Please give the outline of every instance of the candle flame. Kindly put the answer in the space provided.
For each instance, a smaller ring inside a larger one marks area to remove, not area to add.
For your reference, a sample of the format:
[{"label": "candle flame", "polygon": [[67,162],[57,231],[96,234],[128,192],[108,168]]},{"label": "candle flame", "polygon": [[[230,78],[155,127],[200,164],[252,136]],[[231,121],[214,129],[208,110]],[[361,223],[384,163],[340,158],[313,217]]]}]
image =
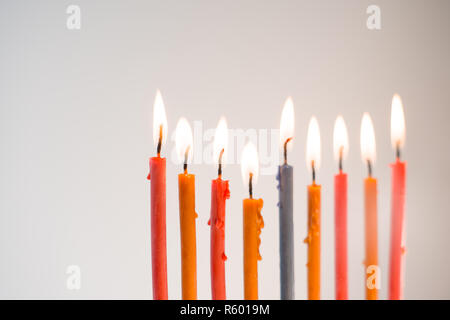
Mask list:
[{"label": "candle flame", "polygon": [[366,164],[369,160],[372,165],[376,161],[376,145],[375,134],[373,124],[370,115],[364,112],[361,124],[360,140],[361,148],[362,161]]},{"label": "candle flame", "polygon": [[294,107],[292,98],[288,97],[284,105],[281,116],[280,125],[280,147],[284,149],[284,145],[288,139],[291,139],[287,145],[288,150],[292,149],[292,140],[294,133],[294,118],[295,120],[294,111]]},{"label": "candle flame", "polygon": [[215,162],[216,166],[217,164],[218,166],[219,160],[223,149],[222,159],[221,164],[222,162],[222,166],[226,161],[227,150],[228,142],[228,129],[226,119],[223,117],[221,117],[216,128],[215,133],[213,147],[213,158]]},{"label": "candle flame", "polygon": [[159,141],[161,133],[162,144],[165,144],[167,137],[168,127],[167,123],[167,119],[162,96],[159,90],[157,90],[153,108],[153,136],[154,144],[157,145]]},{"label": "candle flame", "polygon": [[[183,163],[187,160],[188,161],[192,158],[193,150],[193,137],[191,128],[188,122],[185,118],[180,118],[177,124],[175,135],[176,150],[180,163]],[[186,157],[187,154],[187,158]]]},{"label": "candle flame", "polygon": [[340,158],[345,159],[347,156],[349,147],[348,134],[345,122],[342,116],[338,116],[335,122],[334,129],[333,137],[334,155],[336,160],[339,160]]},{"label": "candle flame", "polygon": [[320,167],[321,155],[321,148],[320,129],[317,120],[314,116],[310,119],[308,130],[306,148],[306,164],[308,169],[312,171],[312,166],[313,164],[316,171]]},{"label": "candle flame", "polygon": [[259,169],[259,162],[257,150],[255,146],[252,142],[248,142],[245,146],[242,152],[241,163],[241,170],[243,181],[245,186],[248,186],[250,174],[252,174],[252,182],[254,186],[257,181]]},{"label": "candle flame", "polygon": [[395,94],[392,99],[391,116],[391,142],[393,148],[400,148],[404,146],[405,140],[405,122],[403,106],[402,101],[399,95]]}]

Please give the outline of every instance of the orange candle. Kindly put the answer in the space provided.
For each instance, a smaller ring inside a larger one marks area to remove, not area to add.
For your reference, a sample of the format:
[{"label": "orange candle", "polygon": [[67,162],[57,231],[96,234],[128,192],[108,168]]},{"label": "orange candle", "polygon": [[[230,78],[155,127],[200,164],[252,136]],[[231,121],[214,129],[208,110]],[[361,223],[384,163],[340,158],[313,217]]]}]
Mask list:
[{"label": "orange candle", "polygon": [[308,293],[308,300],[320,300],[320,245],[321,239],[320,226],[321,204],[321,186],[316,184],[316,171],[320,165],[320,156],[321,150],[320,133],[318,123],[315,117],[312,117],[309,124],[306,149],[306,159],[307,167],[312,170],[312,177],[313,183],[307,187],[308,203],[307,235],[305,242],[308,246],[307,269]]},{"label": "orange candle", "polygon": [[196,249],[196,221],[197,215],[195,211],[195,175],[187,173],[187,164],[192,152],[192,131],[186,119],[181,118],[177,124],[176,135],[176,148],[180,159],[184,159],[184,173],[178,175],[179,197],[180,230],[181,248],[181,267],[182,289],[182,300],[197,300],[197,294]]},{"label": "orange candle", "polygon": [[365,219],[365,258],[364,262],[365,268],[365,274],[366,300],[377,300],[380,281],[379,277],[378,256],[377,218],[377,180],[372,177],[372,167],[375,161],[375,136],[372,121],[369,114],[365,113],[362,118],[360,142],[361,144],[361,153],[363,162],[368,165],[368,176],[364,181],[364,197]]},{"label": "orange candle", "polygon": [[216,129],[215,134],[213,148],[214,158],[217,162],[218,166],[218,178],[212,181],[211,188],[211,207],[210,218],[208,223],[211,227],[210,252],[211,274],[211,291],[213,300],[226,300],[225,268],[225,262],[227,259],[225,252],[225,213],[226,201],[230,196],[228,180],[222,180],[222,168],[226,159],[226,152],[228,140],[228,130],[225,118],[221,118]]},{"label": "orange candle", "polygon": [[160,156],[161,148],[167,137],[167,121],[161,94],[157,90],[153,112],[153,136],[155,144],[157,144],[157,157],[150,158],[150,172],[147,178],[151,181],[151,249],[153,296],[155,300],[168,300],[167,273],[166,233],[166,160]]},{"label": "orange candle", "polygon": [[392,145],[396,150],[396,159],[395,163],[391,164],[392,172],[391,217],[391,237],[390,260],[389,283],[389,299],[394,300],[398,300],[403,298],[403,276],[405,248],[405,212],[406,190],[406,162],[400,161],[400,152],[405,142],[405,122],[403,106],[400,96],[394,95],[392,102],[391,117],[391,139]]},{"label": "orange candle", "polygon": [[261,258],[259,247],[261,242],[260,238],[261,230],[264,226],[264,222],[261,214],[261,210],[263,206],[263,199],[253,199],[253,186],[256,182],[258,171],[258,158],[256,148],[250,141],[245,147],[242,154],[242,173],[245,185],[249,185],[249,198],[243,200],[243,240],[244,254],[243,258],[244,262],[244,300],[258,300],[258,262]]}]

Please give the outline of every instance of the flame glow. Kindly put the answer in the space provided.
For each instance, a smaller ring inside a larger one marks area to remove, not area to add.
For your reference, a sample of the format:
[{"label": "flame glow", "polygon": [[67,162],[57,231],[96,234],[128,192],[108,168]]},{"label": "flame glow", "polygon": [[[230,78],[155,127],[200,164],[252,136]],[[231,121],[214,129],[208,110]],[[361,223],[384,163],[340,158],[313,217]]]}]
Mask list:
[{"label": "flame glow", "polygon": [[392,101],[391,114],[391,139],[392,147],[395,148],[399,147],[400,148],[404,146],[405,140],[405,122],[403,106],[402,101],[399,95],[395,94]]},{"label": "flame glow", "polygon": [[[281,116],[280,125],[280,145],[283,149],[286,141],[290,138],[292,139],[294,135],[294,118],[295,120],[294,111],[294,107],[292,98],[288,97],[284,105]],[[293,140],[291,139],[287,145],[287,149],[290,150],[292,149]]]},{"label": "flame glow", "polygon": [[228,130],[227,123],[224,117],[222,117],[219,121],[217,126],[215,132],[213,147],[213,158],[216,165],[218,165],[219,160],[222,150],[224,150],[224,152],[222,156],[222,165],[226,163],[226,159],[228,142]]},{"label": "flame glow", "polygon": [[167,134],[168,130],[167,119],[163,101],[160,91],[158,89],[155,99],[153,109],[153,136],[154,144],[157,145],[160,137],[160,129],[162,125],[162,144],[164,145],[167,139]]},{"label": "flame glow", "polygon": [[376,147],[375,134],[373,124],[370,115],[364,112],[361,124],[361,128],[360,139],[361,149],[362,161],[366,164],[369,160],[373,164],[376,159]]},{"label": "flame glow", "polygon": [[245,146],[242,152],[241,165],[241,170],[243,181],[245,186],[248,186],[249,182],[249,177],[252,173],[252,182],[254,186],[257,181],[259,170],[259,162],[257,150],[255,146],[252,142],[248,142]]},{"label": "flame glow", "polygon": [[338,116],[335,122],[333,135],[333,139],[334,155],[336,160],[338,160],[342,155],[342,159],[345,159],[347,157],[349,146],[348,138],[348,134],[346,126],[344,120],[342,116]]},{"label": "flame glow", "polygon": [[308,130],[306,148],[306,164],[308,169],[312,171],[312,164],[314,161],[314,166],[316,171],[320,166],[321,158],[321,146],[320,131],[318,123],[316,118],[312,117],[309,123]]},{"label": "flame glow", "polygon": [[188,152],[188,156],[187,160],[189,161],[192,157],[193,153],[193,137],[191,128],[188,122],[185,118],[180,118],[177,124],[175,135],[176,150],[180,163],[183,163],[185,160],[186,152]]}]

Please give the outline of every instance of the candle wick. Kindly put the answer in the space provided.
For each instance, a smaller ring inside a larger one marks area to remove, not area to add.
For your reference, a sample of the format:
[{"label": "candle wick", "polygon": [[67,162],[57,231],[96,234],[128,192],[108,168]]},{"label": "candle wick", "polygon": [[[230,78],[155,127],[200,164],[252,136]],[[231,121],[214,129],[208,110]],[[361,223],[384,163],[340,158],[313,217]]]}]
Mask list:
[{"label": "candle wick", "polygon": [[252,183],[253,177],[253,173],[250,173],[249,176],[249,198],[252,199],[253,197],[253,188]]},{"label": "candle wick", "polygon": [[162,132],[163,128],[162,125],[160,125],[159,130],[159,137],[157,147],[157,153],[158,157],[160,157],[162,142],[162,138],[163,134]]},{"label": "candle wick", "polygon": [[219,156],[218,165],[218,176],[221,177],[222,173],[222,158],[224,153],[224,149],[222,149]]},{"label": "candle wick", "polygon": [[313,184],[315,184],[316,176],[315,164],[314,160],[311,161],[312,171],[312,180]]},{"label": "candle wick", "polygon": [[188,146],[185,152],[184,164],[183,165],[184,173],[187,174],[187,170],[188,158],[189,154],[190,146]]},{"label": "candle wick", "polygon": [[286,140],[284,144],[284,164],[287,164],[287,147],[288,141],[289,143],[292,139],[292,137],[291,137],[287,139]]},{"label": "candle wick", "polygon": [[367,160],[368,170],[368,176],[371,177],[372,177],[372,165],[370,159]]},{"label": "candle wick", "polygon": [[401,152],[400,147],[400,143],[397,143],[396,148],[396,157],[399,161],[400,160]]},{"label": "candle wick", "polygon": [[339,171],[342,172],[343,168],[343,146],[341,146],[339,152]]}]

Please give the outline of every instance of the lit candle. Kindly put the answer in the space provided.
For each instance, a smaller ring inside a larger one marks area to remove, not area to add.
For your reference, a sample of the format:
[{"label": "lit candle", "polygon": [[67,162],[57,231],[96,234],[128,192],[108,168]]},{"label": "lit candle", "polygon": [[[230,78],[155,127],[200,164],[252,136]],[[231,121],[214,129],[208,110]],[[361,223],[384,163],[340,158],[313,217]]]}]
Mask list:
[{"label": "lit candle", "polygon": [[391,142],[396,151],[396,162],[391,164],[392,172],[392,192],[391,199],[392,203],[391,237],[390,260],[389,297],[392,300],[398,300],[403,298],[403,268],[405,248],[405,209],[406,187],[406,162],[400,160],[400,155],[401,149],[404,145],[405,141],[405,120],[402,102],[400,96],[394,95],[392,102],[391,117]]},{"label": "lit candle", "polygon": [[365,274],[366,300],[377,300],[379,282],[378,275],[378,258],[377,217],[377,180],[372,177],[372,170],[376,155],[376,146],[374,128],[369,114],[365,113],[362,118],[360,138],[362,161],[368,168],[368,177],[364,180],[365,226]]},{"label": "lit candle", "polygon": [[179,159],[184,163],[183,168],[184,172],[178,175],[179,198],[180,230],[181,248],[181,267],[182,289],[182,300],[197,300],[196,250],[196,227],[195,220],[197,216],[195,209],[195,175],[189,174],[187,169],[188,161],[192,158],[193,148],[193,140],[191,128],[189,124],[185,118],[181,118],[177,123],[176,134],[176,148]]},{"label": "lit candle", "polygon": [[150,171],[148,178],[151,182],[151,235],[152,267],[153,297],[156,300],[164,300],[168,299],[167,278],[166,234],[166,159],[161,157],[161,148],[167,138],[167,120],[161,93],[157,91],[153,109],[153,135],[154,141],[157,146],[157,156],[150,158]]},{"label": "lit candle", "polygon": [[345,123],[343,118],[340,115],[335,121],[333,141],[335,159],[339,162],[339,173],[335,175],[334,183],[335,191],[335,248],[336,300],[348,300],[347,260],[347,174],[343,172],[343,161],[346,157],[348,153],[348,135]]},{"label": "lit candle", "polygon": [[316,184],[316,172],[320,166],[321,144],[319,126],[316,118],[312,117],[309,124],[308,131],[306,149],[306,160],[307,168],[311,170],[312,174],[312,184],[308,186],[308,217],[307,221],[308,233],[305,242],[308,246],[307,273],[308,271],[308,299],[313,300],[320,300],[320,239],[321,235],[320,230],[321,198],[321,186]]},{"label": "lit candle", "polygon": [[250,141],[244,148],[242,155],[241,167],[244,183],[249,189],[249,198],[243,200],[243,222],[244,272],[244,300],[258,300],[258,276],[257,263],[261,258],[259,247],[261,242],[260,238],[261,230],[264,226],[264,222],[261,214],[261,210],[263,206],[263,199],[253,199],[253,187],[256,183],[259,169],[258,156],[256,148]]},{"label": "lit candle", "polygon": [[292,142],[294,131],[294,109],[292,99],[289,97],[286,101],[282,112],[280,124],[280,146],[282,147],[284,156],[284,163],[280,165],[277,177],[279,181],[279,210],[280,266],[280,295],[282,300],[293,300],[295,284],[294,279],[294,252],[293,229],[293,167],[287,163],[287,154],[288,148],[292,148]]},{"label": "lit candle", "polygon": [[226,300],[225,270],[225,262],[227,258],[225,254],[225,211],[226,201],[230,196],[229,185],[228,180],[222,180],[222,169],[226,159],[226,152],[228,141],[228,132],[226,120],[221,118],[216,129],[213,147],[213,157],[218,166],[218,179],[212,180],[211,191],[211,206],[210,219],[208,223],[211,227],[210,249],[211,269],[211,287],[213,300]]}]

